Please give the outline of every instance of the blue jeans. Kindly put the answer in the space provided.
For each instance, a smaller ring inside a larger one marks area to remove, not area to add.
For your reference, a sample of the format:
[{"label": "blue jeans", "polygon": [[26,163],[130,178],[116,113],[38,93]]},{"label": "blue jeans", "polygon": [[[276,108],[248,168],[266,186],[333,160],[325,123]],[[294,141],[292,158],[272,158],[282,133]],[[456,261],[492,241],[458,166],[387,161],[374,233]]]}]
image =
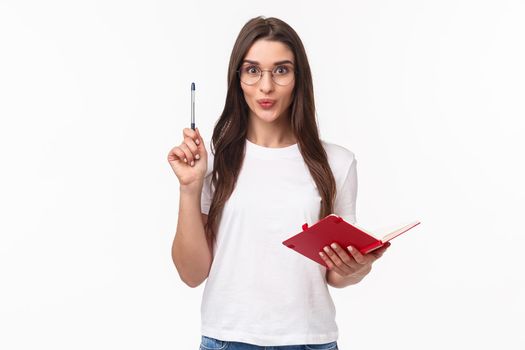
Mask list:
[{"label": "blue jeans", "polygon": [[230,341],[226,341],[220,340],[202,335],[201,339],[200,350],[338,350],[337,341],[323,344],[292,345],[282,346],[260,346],[246,343]]}]

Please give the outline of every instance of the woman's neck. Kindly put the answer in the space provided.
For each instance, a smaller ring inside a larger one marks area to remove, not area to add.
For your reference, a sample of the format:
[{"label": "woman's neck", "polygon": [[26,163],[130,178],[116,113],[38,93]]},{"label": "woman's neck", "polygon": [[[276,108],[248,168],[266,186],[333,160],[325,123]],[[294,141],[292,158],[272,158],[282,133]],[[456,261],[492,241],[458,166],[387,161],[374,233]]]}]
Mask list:
[{"label": "woman's neck", "polygon": [[293,133],[292,129],[288,122],[289,118],[280,118],[272,123],[266,123],[255,118],[249,120],[247,134],[246,138],[251,142],[264,147],[277,148],[286,147],[297,143],[297,140]]}]

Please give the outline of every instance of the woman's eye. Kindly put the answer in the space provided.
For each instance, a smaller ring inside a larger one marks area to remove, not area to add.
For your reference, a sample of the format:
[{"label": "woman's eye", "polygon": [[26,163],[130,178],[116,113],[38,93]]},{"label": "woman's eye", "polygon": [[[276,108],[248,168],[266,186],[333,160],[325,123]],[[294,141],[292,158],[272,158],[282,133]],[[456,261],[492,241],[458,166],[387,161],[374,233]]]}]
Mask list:
[{"label": "woman's eye", "polygon": [[284,74],[288,72],[288,67],[284,66],[280,66],[276,68],[275,71],[278,74]]},{"label": "woman's eye", "polygon": [[250,66],[246,68],[246,71],[250,74],[254,74],[258,73],[258,68],[255,66]]}]

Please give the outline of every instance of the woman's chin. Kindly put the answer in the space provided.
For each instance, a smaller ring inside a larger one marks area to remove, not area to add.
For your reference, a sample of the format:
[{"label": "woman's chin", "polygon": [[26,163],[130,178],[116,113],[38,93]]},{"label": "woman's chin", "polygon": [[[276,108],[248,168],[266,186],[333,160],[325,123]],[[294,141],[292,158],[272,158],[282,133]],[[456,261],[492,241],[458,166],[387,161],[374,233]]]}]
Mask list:
[{"label": "woman's chin", "polygon": [[276,111],[266,111],[262,110],[264,111],[258,111],[258,113],[256,114],[259,119],[268,123],[274,122],[274,121],[278,119],[278,113],[277,115]]}]

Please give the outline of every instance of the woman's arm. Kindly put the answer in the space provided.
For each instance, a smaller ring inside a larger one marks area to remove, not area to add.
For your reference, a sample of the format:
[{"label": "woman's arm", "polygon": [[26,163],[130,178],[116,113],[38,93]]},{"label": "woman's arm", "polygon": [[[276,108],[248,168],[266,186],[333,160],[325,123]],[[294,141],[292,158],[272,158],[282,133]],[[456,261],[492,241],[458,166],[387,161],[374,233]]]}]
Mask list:
[{"label": "woman's arm", "polygon": [[172,248],[172,259],[182,280],[189,286],[193,288],[199,286],[208,276],[212,261],[212,247],[206,237],[204,229],[207,219],[207,215],[201,213],[200,201],[202,185],[192,189],[181,187],[180,194],[179,211],[177,229]]}]

